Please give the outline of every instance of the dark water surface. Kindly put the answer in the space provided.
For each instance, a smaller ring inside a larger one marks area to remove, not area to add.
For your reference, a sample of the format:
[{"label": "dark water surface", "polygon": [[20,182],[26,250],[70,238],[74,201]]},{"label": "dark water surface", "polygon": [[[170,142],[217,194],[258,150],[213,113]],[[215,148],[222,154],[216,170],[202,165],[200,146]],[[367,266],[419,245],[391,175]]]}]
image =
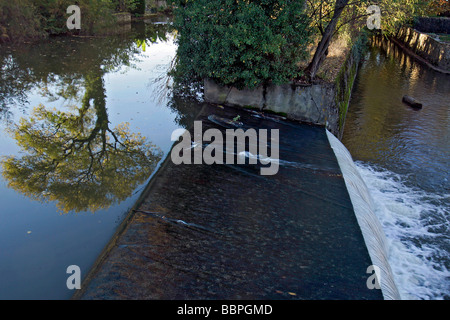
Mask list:
[{"label": "dark water surface", "polygon": [[[114,242],[113,246],[77,298],[90,299],[179,299],[183,300],[202,299],[268,299],[382,299],[381,290],[370,290],[367,286],[367,267],[372,264],[339,167],[324,128],[291,122],[241,109],[205,105],[196,120],[201,121],[203,130],[214,129],[225,134],[226,130],[237,128],[269,131],[271,153],[263,155],[259,151],[245,156],[258,155],[274,159],[274,144],[279,144],[279,157],[275,158],[279,166],[276,174],[261,175],[261,163],[231,164],[229,160],[224,164],[174,164],[169,158],[152,180],[148,191],[138,209],[127,221],[127,227]],[[279,143],[273,141],[273,130],[279,130]],[[189,139],[186,150],[193,149],[196,142]],[[238,114],[239,124],[231,122]],[[204,152],[211,145],[204,142]],[[254,146],[257,141],[247,143]]]},{"label": "dark water surface", "polygon": [[[413,299],[450,299],[450,219],[449,214],[450,180],[450,75],[441,74],[422,65],[403,53],[396,45],[378,39],[366,56],[366,60],[357,78],[346,121],[344,135],[342,141],[352,154],[377,205],[377,214],[390,241],[390,260],[402,298]],[[401,102],[403,95],[412,96],[423,104],[423,108],[418,111]]]}]

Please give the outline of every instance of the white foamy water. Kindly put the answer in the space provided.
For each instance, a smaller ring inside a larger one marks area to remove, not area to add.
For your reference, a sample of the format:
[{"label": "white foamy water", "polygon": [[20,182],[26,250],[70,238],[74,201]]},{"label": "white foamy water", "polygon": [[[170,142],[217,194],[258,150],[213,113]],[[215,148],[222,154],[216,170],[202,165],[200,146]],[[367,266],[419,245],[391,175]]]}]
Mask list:
[{"label": "white foamy water", "polygon": [[375,213],[381,223],[387,239],[388,258],[401,299],[416,299],[433,300],[450,298],[450,272],[448,268],[450,261],[450,239],[449,194],[435,194],[407,186],[406,178],[389,171],[371,166],[361,162],[356,162],[358,170],[369,190],[370,194],[373,199]]}]

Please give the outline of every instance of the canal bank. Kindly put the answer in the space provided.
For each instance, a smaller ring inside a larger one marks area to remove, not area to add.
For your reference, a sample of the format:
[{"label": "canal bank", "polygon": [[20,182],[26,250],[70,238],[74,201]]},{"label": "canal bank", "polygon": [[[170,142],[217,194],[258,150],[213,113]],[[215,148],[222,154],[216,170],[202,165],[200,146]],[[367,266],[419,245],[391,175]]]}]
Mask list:
[{"label": "canal bank", "polygon": [[[409,27],[401,27],[395,36],[390,37],[390,40],[394,42],[399,46],[407,53],[412,56],[417,60],[438,72],[441,72],[446,74],[450,74],[450,43],[445,41],[440,40],[438,36],[424,33]],[[375,41],[381,41],[379,38]]]}]

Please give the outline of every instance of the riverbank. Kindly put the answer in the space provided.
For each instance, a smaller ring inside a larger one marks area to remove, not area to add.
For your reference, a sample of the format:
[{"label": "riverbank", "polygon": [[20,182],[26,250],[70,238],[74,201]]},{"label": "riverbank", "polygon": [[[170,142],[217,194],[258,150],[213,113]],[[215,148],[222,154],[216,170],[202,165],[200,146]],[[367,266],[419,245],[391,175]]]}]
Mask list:
[{"label": "riverbank", "polygon": [[[330,46],[330,53],[325,60],[318,75],[320,79],[312,83],[293,83],[282,85],[270,85],[266,87],[262,86],[251,90],[245,89],[241,90],[231,87],[219,86],[209,79],[205,79],[204,86],[205,98],[207,102],[223,105],[236,106],[277,113],[291,119],[322,126],[324,126],[338,138],[342,137],[346,116],[355,78],[358,72],[361,60],[366,50],[368,41],[366,37],[362,34],[349,49],[344,46]],[[423,33],[408,27],[401,27],[395,36],[388,37],[417,60],[435,70],[446,74],[450,74],[450,43],[438,39],[434,36]],[[333,50],[338,51],[338,54],[332,54]],[[375,35],[371,41],[377,41]]]},{"label": "riverbank", "polygon": [[401,27],[395,36],[390,37],[391,40],[401,47],[407,53],[415,57],[416,59],[437,71],[448,74],[450,74],[450,42],[443,41],[435,36],[425,33],[419,31],[410,27]]},{"label": "riverbank", "polygon": [[[113,1],[94,1],[82,0],[77,4],[79,11],[65,12],[73,3],[68,0],[62,0],[58,2],[50,2],[37,6],[33,0],[23,0],[4,3],[0,7],[0,44],[7,44],[34,43],[52,36],[101,36],[125,32],[123,26],[133,21],[148,19],[161,14],[170,15],[172,11],[171,7],[167,5],[166,1],[149,1],[145,4],[145,8],[137,9],[130,4],[117,6]],[[68,18],[78,22],[77,28],[71,29],[67,26]]]}]

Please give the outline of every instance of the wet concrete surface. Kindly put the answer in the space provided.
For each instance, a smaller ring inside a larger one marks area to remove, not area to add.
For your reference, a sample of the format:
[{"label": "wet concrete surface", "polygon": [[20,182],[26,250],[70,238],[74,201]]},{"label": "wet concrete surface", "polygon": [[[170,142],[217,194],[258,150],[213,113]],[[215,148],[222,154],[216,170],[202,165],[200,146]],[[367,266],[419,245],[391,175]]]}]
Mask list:
[{"label": "wet concrete surface", "polygon": [[272,116],[267,117],[255,112],[205,105],[197,119],[202,121],[203,129],[216,128],[224,131],[227,126],[211,119],[232,119],[239,115],[244,128],[267,129],[279,129],[280,141],[280,166],[277,174],[265,177],[260,174],[261,163],[240,165],[173,164],[169,156],[149,185],[142,201],[129,216],[125,225],[76,294],[74,299],[157,299],[161,300],[244,299],[382,299],[381,290],[368,290],[366,282],[369,275],[366,271],[371,262],[347,192],[343,178],[324,128],[291,122]]}]

